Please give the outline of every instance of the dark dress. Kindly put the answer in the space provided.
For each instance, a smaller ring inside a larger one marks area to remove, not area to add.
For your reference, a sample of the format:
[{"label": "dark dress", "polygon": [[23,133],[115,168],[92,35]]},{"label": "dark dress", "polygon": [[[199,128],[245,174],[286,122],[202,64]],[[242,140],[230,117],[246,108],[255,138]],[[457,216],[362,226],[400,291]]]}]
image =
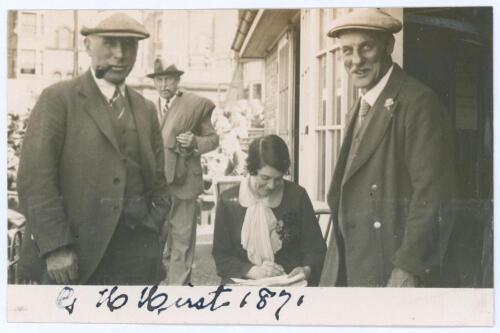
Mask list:
[{"label": "dark dress", "polygon": [[[308,280],[308,286],[317,286],[326,251],[326,246],[319,226],[315,217],[313,206],[305,189],[294,183],[285,180],[283,198],[279,206],[272,209],[278,221],[283,220],[282,245],[281,249],[274,254],[276,263],[282,265],[287,274],[296,267],[301,266],[310,266],[311,274]],[[238,199],[240,186],[238,185],[223,192],[217,203],[213,247],[212,253],[215,260],[218,275],[222,278],[222,283],[227,283],[231,277],[243,278],[253,265],[249,260],[246,252],[241,245],[241,232],[246,209],[239,204]]]}]

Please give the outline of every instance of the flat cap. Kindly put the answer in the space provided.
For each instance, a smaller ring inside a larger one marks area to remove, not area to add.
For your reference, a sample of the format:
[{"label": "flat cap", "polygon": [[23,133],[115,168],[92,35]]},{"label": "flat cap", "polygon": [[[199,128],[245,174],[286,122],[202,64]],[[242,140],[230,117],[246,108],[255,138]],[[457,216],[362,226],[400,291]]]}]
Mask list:
[{"label": "flat cap", "polygon": [[184,72],[184,71],[177,69],[177,68],[174,63],[167,66],[164,66],[162,59],[158,58],[154,61],[154,66],[153,73],[147,74],[147,77],[152,78],[156,77],[154,76],[167,75],[169,74],[181,76]]},{"label": "flat cap", "polygon": [[381,10],[376,8],[363,8],[361,9],[357,9],[344,16],[342,16],[335,20],[332,29],[326,34],[330,37],[338,37],[342,31],[354,29],[385,31],[393,34],[399,32],[402,28],[402,22]]},{"label": "flat cap", "polygon": [[113,37],[129,37],[139,39],[144,39],[149,37],[149,34],[143,25],[129,16],[123,13],[115,13],[108,17],[101,20],[92,27],[82,27],[80,32],[83,36],[94,35]]}]

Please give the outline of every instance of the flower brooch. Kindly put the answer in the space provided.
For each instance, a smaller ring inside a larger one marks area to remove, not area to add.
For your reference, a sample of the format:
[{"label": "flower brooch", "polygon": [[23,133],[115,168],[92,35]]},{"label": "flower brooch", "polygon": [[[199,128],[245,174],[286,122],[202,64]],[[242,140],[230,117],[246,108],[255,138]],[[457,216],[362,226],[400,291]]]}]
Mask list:
[{"label": "flower brooch", "polygon": [[390,107],[394,104],[394,100],[391,98],[389,98],[385,100],[384,107],[388,110],[390,110]]}]

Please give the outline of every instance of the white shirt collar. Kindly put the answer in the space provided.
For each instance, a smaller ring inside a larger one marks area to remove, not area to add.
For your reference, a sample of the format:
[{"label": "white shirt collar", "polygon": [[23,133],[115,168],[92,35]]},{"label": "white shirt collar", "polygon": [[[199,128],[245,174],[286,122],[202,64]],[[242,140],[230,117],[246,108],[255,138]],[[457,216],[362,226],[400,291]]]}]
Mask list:
[{"label": "white shirt collar", "polygon": [[[90,68],[91,72],[94,79],[99,89],[106,99],[109,102],[112,98],[114,94],[116,87],[116,85],[107,81],[104,79],[99,79],[95,76],[95,72],[93,68],[91,66]],[[119,88],[123,96],[125,96],[126,89],[125,88],[125,83],[119,84]]]},{"label": "white shirt collar", "polygon": [[[159,96],[160,102],[160,106],[163,108],[167,102],[167,100],[161,96]],[[168,108],[170,108],[174,100],[177,96],[177,91],[172,98],[171,97],[168,103]]]},{"label": "white shirt collar", "polygon": [[386,73],[379,81],[376,85],[362,95],[361,98],[365,101],[366,101],[372,108],[375,103],[385,87],[393,70],[394,66],[393,63]]}]

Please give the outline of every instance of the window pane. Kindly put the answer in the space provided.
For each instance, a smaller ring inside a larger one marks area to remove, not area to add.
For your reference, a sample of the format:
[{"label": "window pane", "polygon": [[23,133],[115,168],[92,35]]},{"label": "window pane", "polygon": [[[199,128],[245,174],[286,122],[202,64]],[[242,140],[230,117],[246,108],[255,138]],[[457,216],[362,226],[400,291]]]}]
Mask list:
[{"label": "window pane", "polygon": [[319,91],[318,93],[319,99],[318,103],[319,107],[317,120],[318,126],[322,126],[326,125],[326,98],[327,100],[326,91],[326,55],[324,55],[319,58]]},{"label": "window pane", "polygon": [[337,149],[335,158],[336,162],[339,156],[342,142],[342,140],[341,131],[339,130],[337,131],[336,132],[336,143]]},{"label": "window pane", "polygon": [[340,150],[341,144],[340,140],[341,140],[340,130],[333,130],[331,131],[332,137],[332,147],[331,158],[332,164],[331,169],[332,175],[330,176],[333,176],[333,172],[334,172],[338,157]]},{"label": "window pane", "polygon": [[340,51],[336,51],[336,64],[337,64],[336,68],[338,68],[336,75],[337,88],[336,93],[337,91],[337,115],[338,113],[337,120],[337,125],[339,125],[343,123],[342,115],[346,113],[347,111],[342,112],[341,105],[343,97],[342,76],[342,71],[345,71]]},{"label": "window pane", "polygon": [[23,13],[22,16],[22,23],[21,28],[23,33],[27,35],[35,35],[36,33],[36,14],[34,13]]},{"label": "window pane", "polygon": [[64,49],[69,49],[73,47],[73,37],[71,31],[67,28],[62,28],[59,30],[59,34],[58,47]]},{"label": "window pane", "polygon": [[259,99],[259,101],[262,97],[262,85],[260,84],[254,84],[253,87],[253,94],[252,98],[255,99]]},{"label": "window pane", "polygon": [[332,20],[335,20],[337,17],[337,9],[332,9],[331,12],[331,16]]},{"label": "window pane", "polygon": [[288,85],[289,75],[289,43],[286,43],[279,51],[279,87],[278,85],[279,93],[279,134],[288,134],[289,116],[289,89]]},{"label": "window pane", "polygon": [[22,50],[20,54],[20,72],[23,74],[35,74],[36,62],[36,51],[34,50]]},{"label": "window pane", "polygon": [[326,47],[327,35],[326,37],[327,31],[327,25],[328,21],[327,17],[328,14],[327,9],[320,9],[320,37],[319,35],[320,41],[319,39],[320,50],[325,48]]},{"label": "window pane", "polygon": [[337,78],[337,71],[336,62],[335,51],[330,59],[331,59],[331,65],[332,71],[330,75],[332,75],[333,79],[332,80],[332,87],[331,91],[332,97],[331,101],[332,105],[332,115],[330,118],[330,125],[333,125],[337,123],[337,103],[336,99],[337,89],[336,84],[337,86],[336,76]]},{"label": "window pane", "polygon": [[321,201],[325,201],[325,166],[326,158],[325,135],[325,131],[318,131],[317,158],[318,156],[317,165],[317,181],[318,179],[317,188],[317,193],[316,200]]},{"label": "window pane", "polygon": [[341,125],[342,123],[342,119],[341,104],[341,100],[342,96],[341,95],[337,95],[335,99],[336,101],[336,121],[335,125]]}]

